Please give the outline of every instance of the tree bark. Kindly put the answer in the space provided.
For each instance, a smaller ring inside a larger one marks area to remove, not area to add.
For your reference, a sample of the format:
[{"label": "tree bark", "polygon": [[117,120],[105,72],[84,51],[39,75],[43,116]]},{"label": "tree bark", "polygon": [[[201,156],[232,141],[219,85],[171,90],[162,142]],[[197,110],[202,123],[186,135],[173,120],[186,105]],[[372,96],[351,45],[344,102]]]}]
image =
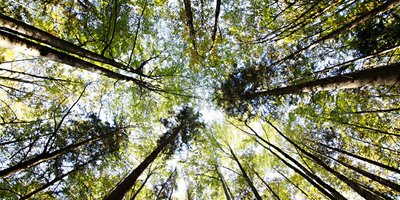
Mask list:
[{"label": "tree bark", "polygon": [[166,139],[159,144],[136,168],[123,180],[105,197],[104,196],[104,200],[121,200],[124,196],[132,187],[134,185],[138,178],[149,165],[157,158],[160,153],[165,147],[176,139],[179,133],[179,129],[182,127],[177,127],[179,128],[174,129],[173,133]]},{"label": "tree bark", "polygon": [[11,167],[4,169],[0,171],[0,177],[6,177],[10,175],[14,174],[18,172],[29,168],[38,164],[55,158],[63,154],[82,146],[93,143],[97,141],[112,135],[116,133],[117,132],[113,132],[105,134],[74,144],[69,145],[61,149],[55,151],[51,153],[43,153],[35,157],[21,163],[15,165]]},{"label": "tree bark", "polygon": [[138,73],[132,70],[134,69],[128,67],[123,64],[119,63],[114,60],[98,54],[82,48],[74,44],[59,38],[45,31],[44,31],[20,21],[7,16],[0,13],[0,26],[16,31],[16,33],[20,35],[51,46],[72,54],[73,54],[109,65],[135,73]]},{"label": "tree bark", "polygon": [[101,67],[81,59],[39,44],[30,41],[11,34],[4,31],[0,29],[0,47],[16,49],[20,51],[31,55],[40,57],[69,65],[78,68],[96,73],[114,79],[120,80],[131,81],[142,87],[149,89],[154,89],[151,85],[141,80],[128,76],[115,72],[106,68]]},{"label": "tree bark", "polygon": [[240,169],[243,176],[250,187],[254,194],[256,199],[258,200],[262,200],[262,199],[254,185],[244,169],[239,160],[231,148],[232,147],[229,147],[231,155],[232,155],[235,162],[236,162]]},{"label": "tree bark", "polygon": [[400,81],[400,63],[396,63],[391,65],[364,70],[355,72],[332,77],[326,78],[321,79],[300,84],[296,85],[273,89],[269,90],[246,94],[245,95],[246,98],[249,99],[262,96],[273,96],[289,94],[297,94],[311,92],[327,91],[335,89],[346,89],[357,88],[365,86],[393,85]]}]

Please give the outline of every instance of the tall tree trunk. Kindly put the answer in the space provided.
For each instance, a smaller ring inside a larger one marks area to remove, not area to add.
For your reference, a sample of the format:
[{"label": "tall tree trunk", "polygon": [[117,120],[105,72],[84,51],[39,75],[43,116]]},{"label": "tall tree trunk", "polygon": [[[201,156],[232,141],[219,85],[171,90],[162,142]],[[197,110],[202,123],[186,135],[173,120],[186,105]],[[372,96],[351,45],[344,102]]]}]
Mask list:
[{"label": "tall tree trunk", "polygon": [[79,165],[72,170],[66,173],[56,177],[54,179],[38,188],[35,190],[20,198],[20,200],[23,200],[28,199],[34,195],[42,191],[43,191],[57,182],[62,180],[64,178],[80,170],[90,163],[96,161],[96,159],[91,160],[83,164]]},{"label": "tall tree trunk", "polygon": [[273,89],[269,90],[246,94],[245,97],[249,99],[262,96],[270,96],[290,94],[297,94],[311,92],[327,91],[335,89],[345,89],[358,88],[364,86],[394,85],[400,81],[400,63],[396,63],[394,64],[355,72],[332,77],[326,78],[321,79],[300,84],[296,85]]},{"label": "tall tree trunk", "polygon": [[4,169],[0,171],[0,177],[6,177],[10,175],[14,174],[18,172],[29,168],[38,164],[55,158],[70,151],[80,147],[86,145],[90,144],[116,133],[117,132],[112,132],[110,133],[104,134],[84,141],[74,144],[69,145],[61,149],[55,151],[51,153],[43,153],[37,156],[26,161],[20,163],[8,168]]},{"label": "tall tree trunk", "polygon": [[279,196],[269,185],[259,174],[257,171],[254,171],[254,172],[256,175],[264,184],[272,194],[273,196],[276,200],[280,200],[280,197]]},{"label": "tall tree trunk", "polygon": [[138,178],[143,172],[157,157],[160,153],[165,147],[176,139],[179,133],[179,129],[182,127],[177,127],[179,128],[174,129],[173,133],[158,145],[137,167],[123,180],[105,197],[104,196],[104,200],[121,200],[124,196],[132,187],[136,182]]},{"label": "tall tree trunk", "polygon": [[307,197],[310,196],[296,184],[292,181],[286,176],[281,172],[279,170],[275,169],[276,173],[277,172],[283,177],[291,184],[296,188]]},{"label": "tall tree trunk", "polygon": [[218,175],[220,181],[223,188],[226,199],[227,200],[231,200],[231,198],[229,194],[228,187],[226,184],[226,182],[224,178],[219,169],[218,164],[216,164],[215,167],[215,169]]},{"label": "tall tree trunk", "polygon": [[372,180],[377,182],[392,189],[396,191],[400,191],[400,185],[397,184],[391,181],[378,176],[372,173],[368,172],[364,170],[353,166],[340,160],[339,160],[327,155],[322,155],[337,162],[348,168],[353,170],[360,174],[365,176],[371,179]]},{"label": "tall tree trunk", "polygon": [[189,35],[192,42],[193,47],[194,51],[198,54],[196,42],[196,35],[194,27],[193,16],[191,5],[191,0],[183,0],[184,2],[186,21],[187,19],[187,25],[189,29]]},{"label": "tall tree trunk", "polygon": [[338,148],[332,147],[328,145],[322,144],[324,143],[317,142],[311,141],[317,144],[327,148],[341,153],[358,159],[363,161],[380,167],[386,169],[400,174],[400,170],[394,167],[386,165],[376,161],[368,159],[344,150]]},{"label": "tall tree trunk", "polygon": [[154,89],[151,85],[141,80],[115,72],[106,68],[101,67],[94,64],[78,58],[42,45],[32,42],[9,33],[2,30],[0,30],[0,47],[7,48],[17,49],[24,52],[29,54],[62,63],[78,68],[100,74],[107,77],[114,79],[120,80],[131,81],[140,86],[149,89]]},{"label": "tall tree trunk", "polygon": [[114,60],[98,54],[82,48],[74,44],[59,38],[47,32],[25,23],[7,16],[0,13],[0,26],[13,30],[18,34],[24,37],[46,44],[64,51],[73,54],[96,61],[113,66],[117,68],[123,69],[132,72],[137,73],[137,72],[123,64],[119,63]]},{"label": "tall tree trunk", "polygon": [[393,8],[399,4],[400,0],[389,0],[377,7],[360,15],[352,21],[335,30],[324,36],[318,39],[310,44],[306,46],[275,62],[270,65],[274,66],[288,59],[290,59],[302,52],[306,50],[311,49],[315,46],[329,39],[335,38],[336,37],[356,27],[374,16],[378,14],[389,10]]},{"label": "tall tree trunk", "polygon": [[150,172],[145,179],[141,185],[138,189],[136,192],[135,190],[135,192],[130,199],[130,200],[134,200],[143,188],[147,182],[150,177],[153,173]]},{"label": "tall tree trunk", "polygon": [[346,198],[340,194],[340,193],[320,179],[319,177],[309,171],[303,166],[298,162],[290,156],[274,145],[265,140],[257,134],[257,138],[258,138],[264,142],[269,146],[273,148],[283,155],[285,158],[289,160],[297,166],[297,167],[294,166],[287,161],[269,148],[257,141],[257,142],[271,153],[280,160],[287,166],[297,173],[305,179],[312,185],[316,188],[323,194],[327,197],[332,200],[346,200]]},{"label": "tall tree trunk", "polygon": [[330,167],[323,161],[311,153],[307,151],[302,148],[289,138],[285,135],[269,121],[266,121],[269,125],[275,129],[278,133],[280,135],[291,144],[296,148],[299,150],[317,164],[319,165],[326,170],[345,183],[356,192],[367,200],[373,200],[382,199],[381,197],[363,188],[358,184],[354,181]]},{"label": "tall tree trunk", "polygon": [[[346,200],[346,198],[342,195],[338,191],[328,184],[326,183],[313,173],[309,171],[309,170],[296,160],[282,150],[280,148],[269,142],[260,136],[256,131],[246,124],[247,127],[253,132],[256,137],[257,138],[262,141],[270,147],[271,147],[277,151],[281,154],[287,159],[294,163],[298,168],[295,167],[288,162],[284,159],[279,156],[269,148],[260,143],[258,140],[256,140],[259,144],[269,151],[283,162],[292,169],[304,178],[320,191],[322,193],[332,200]],[[301,170],[297,169],[300,168]]]},{"label": "tall tree trunk", "polygon": [[242,174],[245,179],[247,183],[250,187],[254,194],[256,199],[258,200],[262,200],[262,199],[254,185],[244,169],[239,160],[231,148],[232,147],[229,147],[231,155],[232,155],[235,162],[236,162],[240,169]]}]

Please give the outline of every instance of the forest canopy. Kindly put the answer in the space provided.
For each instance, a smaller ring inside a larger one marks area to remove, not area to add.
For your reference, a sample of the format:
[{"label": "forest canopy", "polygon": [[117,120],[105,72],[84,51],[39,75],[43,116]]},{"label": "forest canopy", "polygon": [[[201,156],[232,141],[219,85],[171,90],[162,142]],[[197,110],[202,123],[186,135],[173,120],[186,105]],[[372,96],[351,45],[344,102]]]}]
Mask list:
[{"label": "forest canopy", "polygon": [[134,0],[0,0],[0,198],[5,199],[101,199],[110,200],[125,199],[276,199],[344,199],[389,200],[400,199],[400,0],[227,0]]}]

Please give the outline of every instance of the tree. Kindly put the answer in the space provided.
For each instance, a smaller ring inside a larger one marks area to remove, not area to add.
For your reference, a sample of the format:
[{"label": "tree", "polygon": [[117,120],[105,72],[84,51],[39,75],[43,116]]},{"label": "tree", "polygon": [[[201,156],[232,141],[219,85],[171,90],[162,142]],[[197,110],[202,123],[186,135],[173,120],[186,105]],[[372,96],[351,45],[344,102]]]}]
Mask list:
[{"label": "tree", "polygon": [[202,122],[198,122],[199,114],[194,112],[192,108],[188,107],[183,107],[181,111],[174,117],[176,117],[175,122],[171,120],[165,119],[161,120],[164,125],[165,126],[170,129],[161,137],[160,137],[158,145],[140,164],[109,193],[104,199],[122,199],[126,193],[136,182],[138,178],[143,172],[157,157],[164,149],[168,153],[172,153],[183,144],[178,143],[177,137],[180,136],[183,143],[188,143],[191,138],[195,137],[199,130],[197,129],[203,126]]}]

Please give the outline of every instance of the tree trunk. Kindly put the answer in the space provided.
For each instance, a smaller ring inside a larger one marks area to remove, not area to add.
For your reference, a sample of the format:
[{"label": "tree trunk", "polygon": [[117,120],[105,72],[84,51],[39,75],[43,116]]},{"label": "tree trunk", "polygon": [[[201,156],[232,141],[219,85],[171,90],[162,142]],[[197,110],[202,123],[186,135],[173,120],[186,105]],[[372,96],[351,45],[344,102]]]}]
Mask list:
[{"label": "tree trunk", "polygon": [[141,185],[138,189],[132,196],[130,199],[130,200],[134,200],[143,188],[152,174],[153,173],[149,173]]},{"label": "tree trunk", "polygon": [[359,17],[337,29],[322,37],[317,40],[306,46],[275,62],[270,65],[274,66],[288,59],[292,58],[298,54],[306,50],[311,49],[320,43],[321,43],[329,39],[335,38],[336,37],[350,30],[371,18],[372,17],[382,12],[388,11],[396,6],[400,3],[400,0],[389,0],[386,2],[379,6],[372,10],[371,10],[359,15]]},{"label": "tree trunk", "polygon": [[227,200],[231,200],[231,198],[229,194],[228,187],[226,184],[225,180],[223,176],[219,170],[218,166],[216,163],[215,168],[217,173],[220,181],[223,188],[226,199]]},{"label": "tree trunk", "polygon": [[119,80],[132,81],[136,84],[142,87],[149,89],[154,89],[151,85],[141,80],[128,76],[115,72],[106,68],[101,67],[81,59],[39,44],[30,41],[11,34],[4,31],[0,29],[0,47],[7,48],[16,49],[20,51],[31,55],[40,57],[57,62],[63,63],[71,66],[96,73],[110,78]]},{"label": "tree trunk", "polygon": [[179,128],[174,129],[173,133],[167,138],[158,145],[139,165],[123,180],[105,197],[104,196],[104,200],[121,200],[124,196],[132,187],[134,185],[138,178],[143,172],[157,157],[160,153],[165,147],[176,139],[179,133],[180,126]]},{"label": "tree trunk", "polygon": [[241,164],[239,160],[231,148],[232,147],[229,147],[231,155],[233,156],[233,158],[238,165],[240,169],[243,176],[248,184],[252,190],[254,194],[256,199],[258,200],[262,200],[262,199],[254,185],[251,180],[248,176],[246,172]]},{"label": "tree trunk", "polygon": [[307,156],[313,161],[342,181],[345,183],[356,192],[367,200],[373,200],[382,199],[381,197],[361,187],[357,183],[330,167],[324,162],[320,159],[311,153],[306,151],[285,135],[269,121],[265,121],[274,128],[278,133],[280,135],[291,144]]},{"label": "tree trunk", "polygon": [[332,77],[317,80],[299,84],[298,85],[290,86],[263,91],[247,94],[245,95],[247,99],[251,99],[256,97],[265,96],[271,96],[290,94],[297,94],[311,92],[327,91],[335,89],[344,89],[359,88],[365,86],[393,85],[400,81],[400,63],[396,63],[391,65],[364,70],[355,72]]},{"label": "tree trunk", "polygon": [[96,160],[92,160],[90,161],[78,166],[72,170],[55,178],[49,182],[43,185],[37,189],[20,198],[20,200],[23,200],[28,199],[34,195],[46,189],[54,184],[59,181],[73,173],[74,173],[80,170],[87,165]]},{"label": "tree trunk", "polygon": [[123,64],[119,63],[112,59],[102,56],[98,54],[82,48],[74,44],[59,38],[47,32],[25,23],[2,14],[0,14],[0,26],[16,31],[16,33],[20,35],[51,46],[72,54],[73,54],[96,61],[113,66],[117,68],[123,69],[132,72],[137,73],[128,67]]},{"label": "tree trunk", "polygon": [[[346,198],[344,197],[337,191],[329,185],[324,182],[317,176],[309,171],[303,166],[298,162],[290,156],[278,148],[257,135],[255,135],[269,146],[275,149],[280,153],[287,159],[294,163],[297,167],[294,166],[281,157],[269,148],[260,143],[259,144],[269,151],[271,153],[280,160],[287,166],[297,173],[305,179],[312,185],[316,188],[323,194],[327,197],[332,200],[346,200]],[[323,189],[326,188],[327,190]]]},{"label": "tree trunk", "polygon": [[400,174],[400,170],[394,167],[383,164],[373,160],[371,160],[367,158],[362,157],[358,155],[356,155],[350,152],[337,148],[329,146],[319,142],[314,142],[317,143],[317,144],[327,148],[341,153],[358,159],[363,161],[380,167],[386,169]]},{"label": "tree trunk", "polygon": [[95,137],[78,143],[69,145],[61,149],[55,151],[51,153],[43,153],[35,157],[21,163],[15,165],[6,169],[1,170],[0,173],[0,177],[6,177],[10,175],[14,174],[18,172],[29,168],[38,164],[55,158],[63,154],[82,146],[93,143],[104,138],[109,136],[116,133],[112,132]]},{"label": "tree trunk", "polygon": [[310,196],[296,184],[287,177],[281,172],[279,170],[275,169],[276,173],[277,172],[283,177],[291,184],[295,187],[307,197]]},{"label": "tree trunk", "polygon": [[361,174],[371,179],[372,180],[377,182],[392,189],[396,191],[400,191],[400,185],[397,184],[389,180],[383,178],[371,173],[353,166],[340,160],[330,157],[332,156],[325,155],[324,156],[337,162],[348,168],[353,170],[360,174]]},{"label": "tree trunk", "polygon": [[280,200],[280,197],[279,196],[269,185],[258,173],[259,172],[254,171],[254,172],[259,179],[265,184],[263,185],[266,185],[268,189],[272,194],[276,200]]},{"label": "tree trunk", "polygon": [[[289,160],[302,170],[303,171],[301,171],[289,163],[284,159],[279,156],[269,148],[267,147],[266,147],[257,140],[256,141],[262,146],[268,150],[274,155],[300,175],[307,180],[322,193],[332,200],[345,200],[347,199],[331,186],[323,181],[318,176],[311,172],[305,167],[300,163],[293,158],[278,147],[269,142],[263,138],[253,129],[249,126],[246,126],[251,129],[255,136],[269,146],[273,148],[281,154],[287,159]],[[328,191],[324,190],[327,189]]]}]

